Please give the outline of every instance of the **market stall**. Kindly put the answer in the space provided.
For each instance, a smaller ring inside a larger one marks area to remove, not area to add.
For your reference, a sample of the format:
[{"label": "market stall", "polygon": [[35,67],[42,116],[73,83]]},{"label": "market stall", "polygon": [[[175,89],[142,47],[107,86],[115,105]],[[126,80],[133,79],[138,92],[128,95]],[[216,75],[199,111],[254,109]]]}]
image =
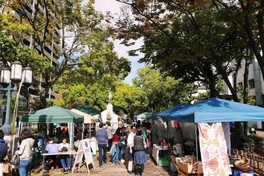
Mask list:
[{"label": "market stall", "polygon": [[[229,101],[216,98],[213,98],[188,106],[177,109],[177,108],[168,112],[166,116],[160,117],[165,121],[176,120],[179,122],[190,122],[195,123],[196,129],[199,125],[199,130],[200,136],[199,134],[200,147],[202,146],[200,141],[206,142],[206,140],[201,137],[204,131],[200,130],[203,129],[208,130],[203,126],[199,124],[207,124],[206,128],[210,128],[210,132],[214,130],[216,127],[220,129],[219,122],[235,122],[240,121],[238,122],[244,121],[249,122],[264,121],[264,108],[262,108],[245,104]],[[196,142],[196,152],[198,152],[198,138],[197,130],[195,130]],[[207,172],[210,168],[211,170],[210,165],[206,164],[207,165],[203,165],[203,172]],[[210,162],[214,163],[214,162],[209,154],[209,160],[206,162]],[[202,161],[205,161],[204,155],[202,153]],[[227,160],[227,152],[225,155],[226,157],[222,160]],[[206,151],[203,147],[201,150]],[[196,153],[197,158],[199,153]],[[223,135],[221,131],[221,138]],[[226,165],[229,164],[229,160],[228,163],[225,163]],[[208,123],[212,123],[209,126]],[[208,165],[209,167],[204,167]]]},{"label": "market stall", "polygon": [[[91,115],[83,112],[76,109],[71,109],[71,111],[75,113],[83,116],[84,118],[82,132],[82,140],[84,137],[84,128],[85,124],[88,124],[89,126],[89,136],[91,139],[92,128],[92,124],[96,122],[98,119],[98,118]],[[95,130],[94,128],[93,131]]]},{"label": "market stall", "polygon": [[32,113],[19,117],[19,129],[18,133],[20,134],[21,126],[23,122],[34,123],[66,123],[68,124],[70,143],[71,149],[73,149],[74,127],[74,123],[81,122],[83,122],[83,116],[75,113],[67,109],[57,106],[54,106],[39,110],[33,113]]}]

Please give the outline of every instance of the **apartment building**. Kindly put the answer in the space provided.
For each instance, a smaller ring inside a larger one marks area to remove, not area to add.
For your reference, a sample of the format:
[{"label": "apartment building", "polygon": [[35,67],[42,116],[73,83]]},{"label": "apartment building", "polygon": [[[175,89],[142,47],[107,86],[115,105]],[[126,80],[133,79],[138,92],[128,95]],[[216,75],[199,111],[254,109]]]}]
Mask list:
[{"label": "apartment building", "polygon": [[[42,51],[40,43],[34,40],[33,36],[28,36],[30,35],[23,34],[23,44],[32,48],[36,49],[39,53],[40,54],[47,57],[48,58],[50,57],[59,59],[59,53],[61,49],[60,45],[61,41],[61,37],[62,29],[60,28],[60,24],[57,23],[54,27],[53,33],[49,34],[52,39],[53,40],[47,41],[46,41]],[[43,8],[40,3],[39,4],[37,0],[33,0],[29,1],[25,1],[26,4],[23,6],[26,14],[34,16],[33,15],[33,13],[37,12],[41,14],[45,15],[45,12]],[[12,12],[14,16],[18,21],[22,21],[25,20],[20,13],[22,13],[18,10],[13,10]],[[27,107],[28,101],[27,103],[27,98],[21,96],[20,106],[25,107]],[[50,61],[51,66],[58,66],[59,62],[55,59]],[[32,94],[32,96],[36,97],[34,88],[31,86],[29,89],[29,94]],[[54,97],[58,96],[55,92],[51,91],[49,91],[49,95],[46,96],[49,97]],[[1,99],[5,99],[5,91],[0,91],[0,97]],[[1,112],[0,116],[4,116],[5,109],[4,108],[5,105],[2,105]],[[2,13],[3,7],[7,4],[2,4],[0,7]],[[42,82],[41,77],[40,78],[36,78],[39,79],[41,83]],[[4,3],[9,3],[8,1]],[[53,4],[53,0],[51,1]],[[50,16],[54,16],[56,15],[52,15]],[[52,20],[54,19],[49,19]]]},{"label": "apartment building", "polygon": [[[249,66],[248,71],[248,95],[251,99],[255,100],[257,106],[259,106],[264,107],[264,83],[260,68],[256,59],[254,58]],[[243,60],[241,64],[241,68],[240,68],[236,77],[236,84],[241,88],[245,87],[244,86],[244,80],[245,64],[245,60]],[[259,122],[255,123],[251,123],[248,125],[255,127],[259,129],[262,129],[264,126],[263,122]],[[224,95],[227,96],[231,95],[231,93],[226,84],[224,82]],[[234,75],[230,75],[229,78],[230,81],[233,85],[234,83]],[[238,96],[241,96],[240,92],[239,94],[238,92]]]}]

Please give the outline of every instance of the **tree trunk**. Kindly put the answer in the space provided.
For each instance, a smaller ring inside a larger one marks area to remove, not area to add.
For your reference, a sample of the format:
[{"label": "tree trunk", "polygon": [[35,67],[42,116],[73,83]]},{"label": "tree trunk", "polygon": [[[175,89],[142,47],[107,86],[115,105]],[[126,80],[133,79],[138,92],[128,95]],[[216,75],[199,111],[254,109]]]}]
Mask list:
[{"label": "tree trunk", "polygon": [[206,62],[204,65],[199,63],[196,64],[198,65],[201,72],[202,72],[203,76],[206,80],[207,85],[208,84],[210,91],[210,96],[211,98],[216,97],[220,96],[219,95],[219,93],[217,89],[216,88],[216,77],[213,72],[211,68],[210,64],[206,64]]},{"label": "tree trunk", "polygon": [[237,61],[237,63],[234,75],[234,81],[233,82],[234,88],[237,92],[237,76],[238,72],[241,67],[241,60]]},{"label": "tree trunk", "polygon": [[[248,102],[248,82],[249,70],[248,68],[250,63],[249,60],[246,59],[245,62],[245,69],[243,77],[244,77],[244,81],[243,94],[243,103],[247,104]],[[243,127],[244,135],[247,136],[249,131],[248,130],[248,124],[247,122],[243,122]]]},{"label": "tree trunk", "polygon": [[217,90],[215,86],[216,85],[215,81],[211,81],[213,82],[209,82],[210,96],[211,98],[216,97],[220,96],[219,95],[219,92]]},{"label": "tree trunk", "polygon": [[234,101],[237,102],[239,101],[237,94],[237,92],[232,85],[225,70],[224,69],[221,62],[219,62],[219,59],[217,59],[215,65],[219,73],[220,73],[226,84],[230,90]]}]

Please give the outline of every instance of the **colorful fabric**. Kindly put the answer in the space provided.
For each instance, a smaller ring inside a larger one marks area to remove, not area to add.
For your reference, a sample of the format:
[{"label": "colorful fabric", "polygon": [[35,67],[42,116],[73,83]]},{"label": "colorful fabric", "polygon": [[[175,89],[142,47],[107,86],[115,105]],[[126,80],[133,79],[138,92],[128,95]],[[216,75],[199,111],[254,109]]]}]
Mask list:
[{"label": "colorful fabric", "polygon": [[179,127],[179,123],[177,121],[173,120],[171,122],[172,127],[177,128]]},{"label": "colorful fabric", "polygon": [[231,156],[231,146],[230,131],[230,123],[228,122],[224,122],[226,123],[222,123],[222,125],[225,137],[227,147],[228,151],[228,155]]},{"label": "colorful fabric", "polygon": [[198,123],[199,135],[199,141],[200,145],[202,162],[203,166],[203,170],[204,176],[226,176],[231,174],[231,169],[229,164],[229,160],[227,152],[227,148],[224,134],[223,130],[222,125],[221,123],[212,123],[212,125],[210,125],[206,123]]}]

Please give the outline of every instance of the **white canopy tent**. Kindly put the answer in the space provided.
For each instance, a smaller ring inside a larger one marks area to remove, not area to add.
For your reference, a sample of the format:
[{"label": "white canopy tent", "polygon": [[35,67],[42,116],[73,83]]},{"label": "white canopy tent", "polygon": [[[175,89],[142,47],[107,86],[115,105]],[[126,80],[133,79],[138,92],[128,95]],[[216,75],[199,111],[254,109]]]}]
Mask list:
[{"label": "white canopy tent", "polygon": [[93,122],[98,120],[98,116],[94,115],[96,116],[93,116],[89,114],[83,112],[76,109],[71,109],[71,111],[84,117],[83,125],[82,134],[82,140],[84,136],[84,124],[89,124],[89,125],[90,137],[91,135],[91,125]]},{"label": "white canopy tent", "polygon": [[[112,125],[113,129],[117,129],[118,127],[118,115],[114,112],[112,112],[111,119],[110,121]],[[108,112],[107,109],[101,112],[101,121],[104,123],[108,122],[107,121]]]}]

